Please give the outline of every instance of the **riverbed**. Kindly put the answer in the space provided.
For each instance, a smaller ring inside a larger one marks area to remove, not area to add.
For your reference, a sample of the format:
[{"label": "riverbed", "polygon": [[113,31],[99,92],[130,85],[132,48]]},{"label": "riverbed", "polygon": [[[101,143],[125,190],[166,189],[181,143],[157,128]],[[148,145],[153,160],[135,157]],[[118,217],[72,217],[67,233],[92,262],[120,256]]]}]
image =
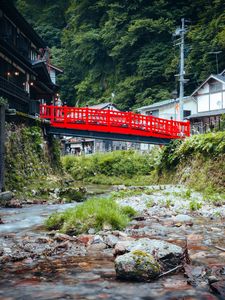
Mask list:
[{"label": "riverbed", "polygon": [[[188,249],[189,255],[195,270],[199,275],[200,284],[191,285],[182,272],[171,274],[149,283],[121,281],[117,279],[114,268],[114,256],[110,247],[100,251],[87,251],[86,245],[80,243],[78,246],[74,240],[65,241],[59,236],[60,241],[55,239],[44,230],[43,223],[46,217],[55,211],[61,211],[80,204],[75,203],[67,204],[60,204],[28,205],[19,209],[11,209],[1,208],[0,213],[4,224],[0,224],[0,241],[2,256],[8,253],[8,260],[1,261],[0,284],[0,299],[4,300],[25,299],[135,299],[206,299],[210,300],[223,298],[218,294],[213,295],[204,280],[200,278],[203,271],[210,267],[216,271],[225,269],[224,234],[224,205],[217,207],[205,205],[195,211],[190,211],[188,203],[192,200],[183,199],[184,187],[158,186],[148,188],[154,191],[149,195],[143,194],[122,199],[118,199],[122,205],[133,204],[138,211],[141,217],[132,221],[124,232],[128,237],[139,238],[153,238],[168,241]],[[102,187],[94,186],[89,188],[90,194],[101,193],[105,196],[111,191],[111,187]],[[201,195],[194,195],[201,202]],[[144,201],[149,204],[147,208],[143,206]],[[72,248],[67,245],[74,245]]]}]

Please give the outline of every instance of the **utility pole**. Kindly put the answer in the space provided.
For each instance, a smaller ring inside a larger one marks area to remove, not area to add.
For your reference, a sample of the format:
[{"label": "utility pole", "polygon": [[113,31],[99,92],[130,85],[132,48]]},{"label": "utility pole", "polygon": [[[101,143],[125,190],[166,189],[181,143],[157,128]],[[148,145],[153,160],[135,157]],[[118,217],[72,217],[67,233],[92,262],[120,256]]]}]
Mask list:
[{"label": "utility pole", "polygon": [[181,23],[182,21],[180,33],[181,37],[180,50],[180,69],[179,78],[180,84],[179,95],[179,99],[180,117],[180,121],[184,120],[183,119],[183,106],[184,88],[184,82],[185,84],[184,75],[184,44],[185,26],[185,20],[183,17],[181,20]]},{"label": "utility pole", "polygon": [[181,20],[181,27],[177,28],[173,36],[177,36],[181,37],[178,40],[179,42],[175,44],[180,46],[180,68],[179,73],[180,74],[174,75],[179,77],[179,107],[180,121],[184,120],[183,119],[183,107],[184,89],[184,84],[189,80],[184,78],[185,73],[184,66],[184,54],[185,34],[187,31],[187,29],[185,25],[186,20],[183,17]]}]

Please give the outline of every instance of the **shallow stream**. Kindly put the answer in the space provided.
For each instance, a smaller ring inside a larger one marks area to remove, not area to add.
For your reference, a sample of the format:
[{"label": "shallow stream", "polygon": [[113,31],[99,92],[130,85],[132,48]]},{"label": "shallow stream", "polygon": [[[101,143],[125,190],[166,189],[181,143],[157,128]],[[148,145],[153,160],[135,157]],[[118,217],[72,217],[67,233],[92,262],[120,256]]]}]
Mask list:
[{"label": "shallow stream", "polygon": [[[116,279],[112,251],[92,252],[77,256],[70,256],[60,253],[51,257],[36,259],[29,258],[19,261],[9,262],[1,265],[0,280],[0,300],[16,300],[73,299],[135,299],[139,300],[156,299],[169,300],[182,299],[186,300],[197,299],[222,299],[208,293],[208,289],[204,286],[197,289],[188,284],[186,279],[182,273],[166,276],[150,283],[120,281]],[[193,224],[185,225],[171,223],[171,215],[167,212],[152,216],[146,220],[132,222],[127,230],[129,236],[163,239],[184,247],[187,242],[189,253],[193,258],[193,262],[196,266],[225,267],[225,253],[213,246],[225,247],[224,234],[224,224],[222,218],[208,218],[195,215]],[[0,209],[1,218],[5,223],[0,225],[0,244],[2,249],[10,247],[9,239],[19,242],[30,238],[45,237],[46,233],[42,226],[44,219],[54,211],[60,211],[78,204],[41,205],[31,205],[18,209]],[[88,190],[91,194],[100,193],[106,194],[112,187],[89,186]]]}]

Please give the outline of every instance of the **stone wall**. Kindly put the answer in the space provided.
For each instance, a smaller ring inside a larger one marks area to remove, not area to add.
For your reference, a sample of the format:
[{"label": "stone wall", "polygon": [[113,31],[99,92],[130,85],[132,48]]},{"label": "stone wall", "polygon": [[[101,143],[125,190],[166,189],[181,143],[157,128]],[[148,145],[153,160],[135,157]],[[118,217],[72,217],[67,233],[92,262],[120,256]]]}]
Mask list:
[{"label": "stone wall", "polygon": [[48,175],[57,173],[61,171],[60,152],[59,142],[53,137],[44,135],[44,128],[40,125],[34,125],[20,124],[12,122],[8,122],[6,125],[6,139],[5,148],[6,152],[5,159],[5,166],[6,170],[5,175],[5,181],[6,189],[20,191],[22,191],[24,187],[37,180],[44,180]]}]

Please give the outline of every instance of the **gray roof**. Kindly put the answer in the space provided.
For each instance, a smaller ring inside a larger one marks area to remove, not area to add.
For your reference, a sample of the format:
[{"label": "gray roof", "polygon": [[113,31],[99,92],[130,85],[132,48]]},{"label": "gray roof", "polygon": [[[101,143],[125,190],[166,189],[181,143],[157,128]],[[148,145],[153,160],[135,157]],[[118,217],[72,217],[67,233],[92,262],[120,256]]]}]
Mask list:
[{"label": "gray roof", "polygon": [[186,117],[186,119],[190,119],[202,117],[212,116],[216,116],[220,115],[225,114],[225,109],[217,109],[219,110],[208,111],[202,112],[195,114],[189,115],[191,116]]},{"label": "gray roof", "polygon": [[89,108],[98,109],[102,109],[106,108],[110,106],[113,106],[117,109],[115,105],[109,102],[107,103],[103,103],[90,106],[89,107]]},{"label": "gray roof", "polygon": [[[168,105],[173,103],[177,103],[179,102],[179,98],[175,98],[177,99],[169,99],[158,102],[155,103],[150,105],[141,107],[136,110],[139,111],[147,109],[156,109],[160,107]],[[188,97],[184,97],[184,100],[186,100],[190,98],[190,96],[186,96]]]},{"label": "gray roof", "polygon": [[223,82],[224,84],[225,82],[225,76],[219,75],[213,75],[214,78],[218,79],[218,80]]},{"label": "gray roof", "polygon": [[219,75],[221,74],[215,75],[216,74],[212,74],[203,82],[202,82],[200,86],[196,89],[195,90],[191,95],[192,96],[194,96],[198,90],[202,88],[207,81],[212,78],[217,80],[223,83],[225,83],[225,76]]}]

